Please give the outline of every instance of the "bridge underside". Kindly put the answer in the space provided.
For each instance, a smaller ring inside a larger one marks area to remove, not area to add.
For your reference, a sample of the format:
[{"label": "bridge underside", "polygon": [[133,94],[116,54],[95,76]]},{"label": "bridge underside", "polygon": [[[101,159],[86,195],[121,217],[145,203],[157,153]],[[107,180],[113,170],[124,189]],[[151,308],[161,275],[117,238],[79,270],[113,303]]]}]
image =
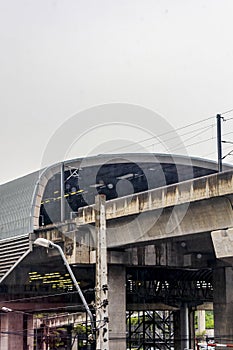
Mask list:
[{"label": "bridge underside", "polygon": [[[189,312],[196,310],[199,306],[213,301],[213,272],[216,264],[209,234],[207,233],[202,235],[202,244],[197,244],[196,238],[190,236],[174,239],[161,240],[149,245],[133,245],[124,249],[109,250],[109,274],[113,276],[112,270],[116,279],[121,273],[123,283],[119,293],[124,293],[126,315],[121,315],[121,322],[125,322],[127,317],[127,342],[129,349],[134,348],[136,343],[139,349],[149,349],[149,346],[156,346],[161,349],[179,348],[181,336],[175,331],[180,328],[180,315],[183,311],[183,306],[188,307]],[[75,288],[72,283],[63,263],[56,251],[38,247],[25,257],[9,276],[5,278],[0,286],[0,294],[1,306],[30,313],[52,313],[84,311],[81,301]],[[73,263],[72,268],[88,303],[92,305],[95,299],[95,266],[91,262],[85,264]],[[61,237],[60,244],[67,253],[67,238]],[[119,256],[124,257],[126,264],[118,261]],[[87,253],[84,245],[81,250],[86,257]],[[118,297],[118,291],[114,291],[114,299]],[[193,330],[189,338],[194,341]]]},{"label": "bridge underside", "polygon": [[[17,302],[17,309],[24,309],[29,312],[42,311],[43,307],[48,311],[48,305],[60,305],[61,310],[69,306],[75,309],[82,309],[81,303],[78,297],[77,292],[61,259],[56,254],[48,252],[44,249],[38,249],[28,255],[12,272],[0,285],[0,295],[1,303],[12,305]],[[206,302],[213,301],[213,271],[210,267],[201,268],[158,266],[146,265],[148,266],[133,265],[126,267],[125,276],[127,303],[131,309],[134,304],[141,306],[150,304],[157,308],[178,307],[183,302],[187,302],[195,306]],[[90,303],[94,300],[95,276],[95,266],[92,264],[78,264],[71,266],[76,278]]]},{"label": "bridge underside", "polygon": [[[173,306],[178,306],[182,302],[191,302],[199,304],[213,299],[213,271],[216,267],[229,266],[229,264],[216,260],[210,232],[205,233],[152,241],[147,244],[136,243],[124,248],[108,249],[108,265],[121,265],[126,267],[125,279],[127,294],[127,303],[132,304],[133,302],[141,304],[143,300],[147,303],[162,303]],[[49,295],[52,299],[54,294],[66,293],[71,295],[75,294],[75,289],[58,251],[39,247],[35,248],[22,260],[0,284],[0,295],[1,299],[9,302],[17,297],[30,299]],[[87,245],[84,238],[83,243],[67,232],[63,233],[56,227],[51,227],[39,231],[35,234],[51,239],[51,234],[63,249],[69,262],[82,289],[90,295],[91,301],[95,285],[95,263],[92,264],[94,248]],[[87,236],[91,233],[86,231]],[[75,232],[79,235],[80,231]]]},{"label": "bridge underside", "polygon": [[[232,286],[233,276],[231,261],[216,259],[216,249],[213,245],[213,230],[220,230],[216,237],[218,248],[224,239],[226,247],[231,245],[232,237],[230,229],[226,233],[223,229],[233,227],[232,203],[233,201],[232,192],[233,177],[231,173],[218,175],[172,186],[166,189],[159,189],[110,202],[106,205],[108,254],[110,326],[116,332],[111,336],[122,344],[123,350],[126,332],[125,321],[126,310],[134,318],[134,312],[140,312],[139,325],[144,316],[144,321],[156,320],[156,311],[173,312],[174,334],[174,349],[193,347],[194,335],[193,330],[187,328],[187,324],[194,324],[190,320],[191,315],[195,309],[207,302],[213,302],[215,318],[215,334],[217,339],[232,342],[233,338],[232,318],[233,308]],[[57,312],[67,310],[83,310],[80,300],[59,256],[54,250],[38,247],[29,253],[0,281],[0,296],[3,306],[9,305],[13,309],[29,312]],[[94,206],[84,208],[79,214],[79,218],[57,225],[42,227],[30,236],[32,241],[39,237],[46,238],[60,245],[73,269],[87,300],[91,305],[95,298],[95,246],[96,242],[95,221],[96,210]],[[175,224],[180,213],[185,215],[173,230],[168,230],[168,220]],[[142,333],[145,340],[147,329],[143,321],[144,329],[138,328]],[[135,329],[129,328],[129,340],[135,333]],[[153,339],[156,330],[150,327]],[[149,231],[144,228],[150,223]],[[122,329],[119,336],[117,328]],[[7,262],[7,255],[2,259]],[[147,349],[143,342],[142,349]],[[230,249],[225,249],[230,255]]]},{"label": "bridge underside", "polygon": [[[187,329],[187,324],[192,324],[191,318],[195,309],[207,302],[213,302],[215,317],[216,338],[231,342],[233,338],[233,298],[232,293],[233,281],[232,262],[233,250],[230,249],[233,233],[227,229],[233,227],[232,205],[233,201],[233,170],[212,175],[217,168],[196,160],[192,165],[184,159],[160,156],[158,160],[145,159],[145,155],[135,155],[131,160],[118,155],[114,159],[103,156],[91,158],[84,162],[77,160],[55,165],[38,174],[31,175],[1,187],[1,204],[0,281],[0,302],[2,307],[14,309],[20,316],[24,330],[24,315],[37,312],[84,311],[82,304],[59,255],[54,251],[39,247],[30,250],[33,241],[38,237],[46,238],[60,245],[73,270],[88,303],[92,306],[95,299],[95,261],[96,234],[95,227],[99,214],[94,203],[96,194],[105,195],[107,200],[105,207],[107,230],[109,297],[110,336],[115,343],[111,350],[126,349],[126,327],[125,316],[128,310],[128,347],[132,349],[138,340],[137,349],[148,349],[156,346],[161,349],[180,349],[193,347],[194,329]],[[2,334],[14,335],[9,327],[10,315],[7,319],[1,314],[1,327],[6,326],[7,330],[0,329]],[[216,247],[220,247],[224,239],[225,251],[221,258],[227,253],[228,260],[218,260],[215,255]],[[12,350],[7,338],[0,337],[0,348]],[[219,230],[213,247],[211,232]],[[158,331],[163,321],[164,327],[162,333]],[[132,320],[138,312],[137,322]]]}]

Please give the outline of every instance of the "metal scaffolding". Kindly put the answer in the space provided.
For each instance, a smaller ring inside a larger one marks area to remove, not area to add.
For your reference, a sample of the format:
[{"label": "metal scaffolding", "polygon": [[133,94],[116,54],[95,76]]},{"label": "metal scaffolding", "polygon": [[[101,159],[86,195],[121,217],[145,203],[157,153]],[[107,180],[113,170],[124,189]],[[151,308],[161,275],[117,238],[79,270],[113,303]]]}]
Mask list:
[{"label": "metal scaffolding", "polygon": [[163,350],[169,350],[174,348],[174,333],[173,331],[174,327],[173,323],[174,323],[173,311],[127,311],[127,330],[128,334],[127,341],[127,348],[136,350],[148,350],[152,348]]}]

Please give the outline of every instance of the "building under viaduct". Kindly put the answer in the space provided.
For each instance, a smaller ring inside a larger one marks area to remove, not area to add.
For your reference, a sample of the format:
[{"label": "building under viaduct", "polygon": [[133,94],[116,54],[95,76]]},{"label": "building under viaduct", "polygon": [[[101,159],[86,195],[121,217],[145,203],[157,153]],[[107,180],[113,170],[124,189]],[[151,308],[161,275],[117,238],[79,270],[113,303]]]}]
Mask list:
[{"label": "building under viaduct", "polygon": [[[173,349],[194,348],[194,310],[213,305],[215,324],[215,340],[224,343],[233,342],[233,275],[232,271],[233,243],[233,215],[232,211],[233,197],[233,168],[225,166],[222,173],[217,173],[217,164],[201,159],[159,154],[117,154],[70,160],[53,165],[0,186],[0,299],[1,309],[0,348],[10,350],[22,348],[32,350],[35,336],[32,324],[32,314],[37,313],[50,313],[84,311],[83,306],[60,256],[54,251],[32,245],[36,238],[41,237],[48,239],[61,246],[89,305],[95,305],[95,280],[96,220],[95,197],[103,194],[106,199],[107,245],[108,263],[109,350],[138,349]],[[135,319],[136,311],[139,316]]]}]

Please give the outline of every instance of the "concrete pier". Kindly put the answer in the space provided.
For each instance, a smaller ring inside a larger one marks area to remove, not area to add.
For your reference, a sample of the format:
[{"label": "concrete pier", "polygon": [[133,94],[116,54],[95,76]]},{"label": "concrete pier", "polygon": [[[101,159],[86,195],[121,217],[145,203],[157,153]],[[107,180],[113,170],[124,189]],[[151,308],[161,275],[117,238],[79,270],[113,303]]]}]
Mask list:
[{"label": "concrete pier", "polygon": [[233,272],[232,267],[221,267],[214,270],[214,304],[215,339],[216,341],[226,343],[233,343],[233,290]]},{"label": "concrete pier", "polygon": [[125,267],[121,265],[109,265],[109,330],[110,344],[109,348],[112,350],[126,350],[126,299],[125,276]]},{"label": "concrete pier", "polygon": [[34,335],[33,332],[33,319],[31,315],[24,314],[24,313],[9,312],[7,313],[2,313],[0,320],[0,329],[1,333],[0,342],[0,349],[15,350],[20,350],[18,349],[27,350],[33,350]]}]

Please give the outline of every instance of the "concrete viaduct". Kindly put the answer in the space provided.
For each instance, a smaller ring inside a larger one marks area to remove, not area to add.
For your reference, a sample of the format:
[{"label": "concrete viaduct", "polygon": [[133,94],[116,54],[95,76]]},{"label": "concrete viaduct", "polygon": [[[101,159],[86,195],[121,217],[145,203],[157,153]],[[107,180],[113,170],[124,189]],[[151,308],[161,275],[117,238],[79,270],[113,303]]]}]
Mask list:
[{"label": "concrete viaduct", "polygon": [[[59,255],[55,251],[33,246],[33,242],[39,237],[46,238],[60,245],[82,288],[89,303],[93,302],[93,291],[95,287],[96,235],[95,225],[97,213],[93,198],[98,194],[106,196],[107,249],[108,269],[109,350],[134,349],[133,331],[128,329],[130,321],[126,324],[126,310],[130,315],[137,311],[151,311],[150,316],[157,310],[173,311],[174,336],[171,344],[165,337],[160,345],[153,339],[145,339],[147,319],[142,322],[143,338],[136,349],[174,349],[194,348],[194,337],[193,316],[196,309],[205,303],[213,303],[215,327],[215,340],[224,343],[233,342],[233,329],[232,322],[233,300],[232,286],[233,230],[233,170],[225,165],[223,172],[217,173],[216,164],[199,159],[162,155],[131,155],[101,156],[83,160],[78,159],[55,165],[36,173],[0,186],[1,201],[0,210],[1,249],[0,264],[1,340],[1,349],[15,350],[15,344],[21,344],[22,349],[33,349],[32,314],[38,312],[57,312],[67,310],[75,311],[83,309]],[[5,313],[7,307],[13,311]]]}]

